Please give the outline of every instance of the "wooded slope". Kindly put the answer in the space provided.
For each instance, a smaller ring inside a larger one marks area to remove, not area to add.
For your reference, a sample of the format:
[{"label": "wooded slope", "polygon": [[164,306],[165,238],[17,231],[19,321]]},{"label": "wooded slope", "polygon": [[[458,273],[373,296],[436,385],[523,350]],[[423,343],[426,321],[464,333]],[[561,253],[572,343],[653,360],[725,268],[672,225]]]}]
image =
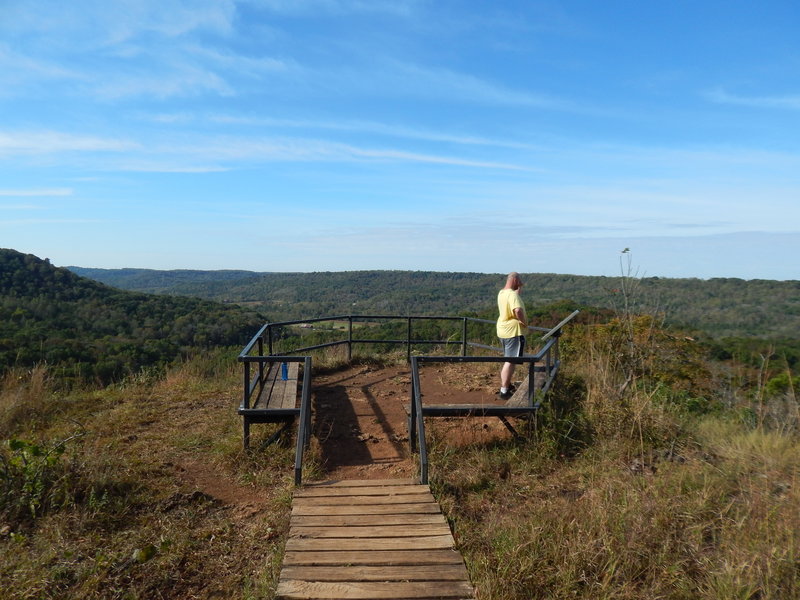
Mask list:
[{"label": "wooded slope", "polygon": [[266,319],[254,311],[194,298],[144,294],[120,290],[79,276],[65,268],[56,268],[47,261],[9,249],[0,249],[0,370],[10,366],[27,366],[42,362],[65,366],[67,376],[98,379],[106,382],[146,366],[163,365],[194,351],[220,346],[243,345]]},{"label": "wooded slope", "polygon": [[[406,271],[371,271],[292,273],[258,273],[242,271],[201,271],[111,270],[70,267],[74,272],[120,288],[178,295],[187,295],[227,302],[254,303],[274,320],[340,314],[373,313],[430,315],[435,314],[493,313],[495,292],[505,283],[503,274]],[[524,298],[529,308],[551,304],[565,299],[583,306],[620,308],[625,301],[624,286],[632,286],[628,299],[636,310],[665,314],[667,324],[703,331],[716,337],[745,336],[768,338],[796,338],[800,327],[800,281],[746,280],[727,278],[701,279],[629,278],[529,273],[523,275],[525,281]]]}]

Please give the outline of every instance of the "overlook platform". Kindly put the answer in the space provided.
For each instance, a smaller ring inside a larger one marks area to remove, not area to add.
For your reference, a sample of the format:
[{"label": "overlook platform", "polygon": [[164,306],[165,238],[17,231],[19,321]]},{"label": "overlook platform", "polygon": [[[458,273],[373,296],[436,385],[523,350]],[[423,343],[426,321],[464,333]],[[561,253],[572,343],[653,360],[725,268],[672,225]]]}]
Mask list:
[{"label": "overlook platform", "polygon": [[[313,320],[348,320],[347,338],[277,353],[273,348],[274,334],[285,335],[285,327],[307,323],[303,321],[265,325],[238,357],[244,365],[244,392],[239,414],[243,415],[245,447],[249,442],[249,423],[272,422],[289,417],[298,424],[294,492],[289,535],[276,597],[287,600],[383,599],[387,600],[472,599],[476,597],[451,531],[428,486],[428,464],[425,417],[498,417],[509,432],[518,435],[506,418],[533,418],[559,370],[558,341],[563,327],[577,311],[553,328],[542,333],[536,353],[510,359],[496,355],[499,349],[467,338],[469,322],[485,324],[494,322],[452,317],[407,317],[406,339],[354,339],[352,316]],[[408,352],[408,365],[390,375],[375,373],[368,365],[356,374],[313,375],[311,351],[345,345],[350,358],[354,344],[404,344]],[[301,483],[304,454],[312,434],[319,441],[323,471],[358,467],[366,477]],[[412,337],[413,320],[455,321],[463,326],[460,339],[426,340]],[[523,380],[511,401],[503,402],[495,394],[499,369],[504,361],[518,364]],[[393,447],[398,456],[377,466],[391,469],[396,478],[375,477],[376,456],[369,446]],[[461,355],[413,355],[412,345],[460,346]],[[419,480],[407,478],[413,464],[410,455],[418,452]],[[405,414],[403,403],[408,407],[407,430],[398,423],[397,413]],[[398,317],[357,317],[371,322]],[[467,355],[468,348],[479,349],[483,355]],[[285,376],[289,364],[297,376]],[[279,381],[276,375],[279,369],[285,374]]]}]

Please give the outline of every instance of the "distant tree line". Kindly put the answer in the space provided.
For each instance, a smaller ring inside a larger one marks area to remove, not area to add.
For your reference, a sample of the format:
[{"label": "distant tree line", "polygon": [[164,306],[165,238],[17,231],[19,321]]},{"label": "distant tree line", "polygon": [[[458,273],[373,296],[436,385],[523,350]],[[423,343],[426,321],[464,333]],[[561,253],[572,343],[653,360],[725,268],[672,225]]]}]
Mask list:
[{"label": "distant tree line", "polygon": [[[504,280],[503,275],[402,271],[374,271],[303,273],[256,273],[245,271],[158,271],[138,269],[109,270],[53,267],[48,261],[11,250],[0,250],[0,369],[43,362],[58,366],[67,377],[108,382],[148,366],[162,366],[181,356],[217,346],[242,346],[266,320],[276,321],[339,315],[413,315],[470,316],[492,320],[496,318],[495,295]],[[523,273],[526,285],[523,295],[532,326],[550,327],[576,308],[582,309],[576,325],[611,322],[626,302],[637,311],[655,315],[683,334],[692,336],[718,360],[734,360],[758,367],[765,359],[797,371],[800,352],[800,282],[726,279],[709,280],[644,278],[638,279]],[[358,335],[375,339],[406,338],[404,323],[364,324]],[[455,335],[451,323],[433,321],[416,323],[413,336],[418,339],[448,339]],[[302,332],[306,346],[334,339],[339,334],[316,329]],[[127,292],[75,274],[78,272],[120,287],[157,290],[161,295]],[[479,334],[492,342],[492,327]],[[285,335],[302,335],[288,329]]]},{"label": "distant tree line", "polygon": [[[260,273],[236,271],[171,271],[82,269],[71,267],[81,274],[120,288],[202,298],[257,307],[277,320],[345,314],[460,315],[494,310],[494,296],[505,280],[502,274],[408,271],[370,271],[291,273]],[[636,278],[632,296],[625,290],[632,278],[523,273],[526,284],[523,296],[530,310],[564,301],[606,309],[617,309],[626,302],[632,302],[639,312],[663,315],[667,325],[699,331],[716,338],[754,337],[764,339],[797,337],[800,330],[800,281],[746,280],[731,278],[698,279]]]}]

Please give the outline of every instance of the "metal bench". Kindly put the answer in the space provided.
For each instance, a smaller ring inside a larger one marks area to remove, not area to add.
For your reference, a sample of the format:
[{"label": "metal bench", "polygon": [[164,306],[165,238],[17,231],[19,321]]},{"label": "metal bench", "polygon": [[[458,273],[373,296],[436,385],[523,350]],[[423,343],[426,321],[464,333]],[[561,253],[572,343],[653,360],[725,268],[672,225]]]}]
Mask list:
[{"label": "metal bench", "polygon": [[250,396],[255,398],[251,404],[244,399],[238,410],[238,414],[242,416],[244,421],[244,447],[249,448],[249,425],[257,423],[281,423],[285,425],[270,437],[265,444],[269,444],[275,441],[293,422],[300,414],[300,408],[298,398],[298,380],[299,362],[280,362],[276,361],[270,363],[266,373],[257,377],[254,383],[252,391],[257,393]]}]

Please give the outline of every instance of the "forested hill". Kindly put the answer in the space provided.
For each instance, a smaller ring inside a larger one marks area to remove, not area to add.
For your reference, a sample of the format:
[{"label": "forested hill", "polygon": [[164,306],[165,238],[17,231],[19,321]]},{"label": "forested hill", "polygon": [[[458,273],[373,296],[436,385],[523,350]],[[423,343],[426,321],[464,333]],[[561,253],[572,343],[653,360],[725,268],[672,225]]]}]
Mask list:
[{"label": "forested hill", "polygon": [[219,346],[239,346],[245,344],[266,318],[254,311],[195,298],[145,294],[116,289],[77,275],[65,268],[56,268],[47,261],[9,249],[0,249],[0,371],[10,366],[28,366],[43,362],[59,366],[65,375],[84,379],[93,378],[106,382],[148,366],[166,364],[185,354]]},{"label": "forested hill", "polygon": [[155,294],[165,293],[172,294],[177,286],[202,287],[206,285],[224,285],[229,282],[241,283],[261,276],[261,273],[243,270],[157,270],[134,268],[110,269],[87,268],[71,266],[66,268],[80,276],[98,281],[117,288]]},{"label": "forested hill", "polygon": [[[71,268],[77,272],[118,287],[179,295],[187,295],[227,302],[252,303],[277,320],[338,314],[442,314],[493,313],[495,292],[504,284],[504,275],[448,272],[376,271],[289,273],[258,273],[243,271],[165,271],[133,269],[111,270]],[[624,286],[633,288],[627,296],[637,310],[666,314],[667,324],[700,330],[714,336],[750,336],[772,338],[797,338],[800,331],[800,281],[774,281],[770,280],[630,278],[544,274],[522,274],[526,283],[523,296],[529,308],[566,300],[584,306],[619,308],[625,300]]]}]

